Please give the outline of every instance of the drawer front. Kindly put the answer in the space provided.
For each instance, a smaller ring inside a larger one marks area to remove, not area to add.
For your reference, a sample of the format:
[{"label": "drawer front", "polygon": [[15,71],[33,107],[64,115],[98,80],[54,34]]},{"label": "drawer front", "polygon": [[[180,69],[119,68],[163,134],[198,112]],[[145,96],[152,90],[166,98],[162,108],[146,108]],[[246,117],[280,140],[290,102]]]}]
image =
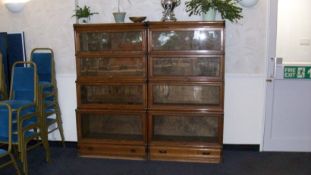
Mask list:
[{"label": "drawer front", "polygon": [[83,77],[88,79],[92,78],[96,81],[98,78],[112,80],[117,78],[118,79],[122,78],[126,79],[133,78],[142,78],[140,79],[146,78],[146,62],[144,56],[130,56],[124,57],[92,56],[82,57],[78,58],[77,62],[78,78],[83,78]]},{"label": "drawer front", "polygon": [[143,83],[131,83],[133,84],[128,83],[124,84],[104,83],[78,83],[77,87],[78,97],[78,103],[79,107],[84,108],[90,108],[113,109],[121,109],[119,108],[126,109],[145,109],[147,105],[146,104],[146,85]]},{"label": "drawer front", "polygon": [[180,144],[187,145],[203,145],[222,144],[223,124],[223,115],[215,113],[216,114],[210,114],[195,112],[149,112],[148,116],[149,138],[149,142],[154,145],[164,145],[162,144],[171,145],[176,145]]},{"label": "drawer front", "polygon": [[187,54],[195,52],[214,53],[222,53],[224,49],[223,38],[223,29],[221,28],[197,29],[199,28],[193,29],[190,28],[186,29],[151,29],[149,35],[150,36],[149,43],[149,50],[153,53],[169,52],[173,53],[178,52],[182,52]]},{"label": "drawer front", "polygon": [[79,141],[84,143],[91,142],[95,141],[101,143],[119,143],[123,141],[134,144],[146,144],[146,119],[145,112],[121,111],[101,111],[81,110],[77,110],[78,131]]},{"label": "drawer front", "polygon": [[164,160],[181,161],[202,162],[215,163],[219,163],[221,160],[221,154],[222,154],[220,149],[200,148],[193,148],[173,147],[167,147],[151,146],[150,149],[150,159],[153,160]]},{"label": "drawer front", "polygon": [[96,144],[79,144],[79,153],[81,156],[100,157],[117,158],[136,159],[146,159],[146,150],[145,146],[141,146],[121,145],[114,145]]},{"label": "drawer front", "polygon": [[173,80],[196,81],[223,81],[223,56],[219,55],[209,56],[183,56],[151,56],[149,64],[150,69],[149,78],[156,80],[158,79],[163,80]]},{"label": "drawer front", "polygon": [[223,83],[187,83],[189,84],[183,83],[149,83],[149,108],[153,109],[190,110],[198,109],[203,110],[203,109],[208,110],[223,111]]},{"label": "drawer front", "polygon": [[134,31],[95,31],[89,32],[87,31],[78,33],[78,36],[79,42],[77,43],[79,47],[77,47],[78,51],[83,52],[103,52],[112,53],[117,52],[121,53],[128,52],[144,52],[145,50],[145,40],[146,42],[145,32],[143,28],[142,30]]}]

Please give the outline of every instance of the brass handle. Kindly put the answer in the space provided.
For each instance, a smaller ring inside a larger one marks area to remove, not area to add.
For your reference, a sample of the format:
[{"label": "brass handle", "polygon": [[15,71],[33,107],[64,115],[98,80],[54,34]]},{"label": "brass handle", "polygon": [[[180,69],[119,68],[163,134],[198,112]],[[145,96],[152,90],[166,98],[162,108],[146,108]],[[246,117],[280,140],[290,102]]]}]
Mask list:
[{"label": "brass handle", "polygon": [[159,153],[164,154],[168,153],[167,152],[166,150],[159,150]]},{"label": "brass handle", "polygon": [[210,155],[212,153],[208,152],[202,152],[202,155]]}]

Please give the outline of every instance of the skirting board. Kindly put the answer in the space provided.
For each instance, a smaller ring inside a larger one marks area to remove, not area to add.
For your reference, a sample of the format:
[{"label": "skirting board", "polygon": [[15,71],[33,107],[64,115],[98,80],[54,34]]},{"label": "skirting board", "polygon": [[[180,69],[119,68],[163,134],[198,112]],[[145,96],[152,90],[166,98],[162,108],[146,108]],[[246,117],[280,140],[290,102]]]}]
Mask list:
[{"label": "skirting board", "polygon": [[[235,145],[237,144],[224,144],[223,146],[223,150],[226,151],[248,151],[259,152],[259,144],[241,144]],[[62,142],[58,141],[49,141],[50,146],[53,147],[63,147]],[[77,148],[77,142],[65,142],[65,147],[70,148]]]}]

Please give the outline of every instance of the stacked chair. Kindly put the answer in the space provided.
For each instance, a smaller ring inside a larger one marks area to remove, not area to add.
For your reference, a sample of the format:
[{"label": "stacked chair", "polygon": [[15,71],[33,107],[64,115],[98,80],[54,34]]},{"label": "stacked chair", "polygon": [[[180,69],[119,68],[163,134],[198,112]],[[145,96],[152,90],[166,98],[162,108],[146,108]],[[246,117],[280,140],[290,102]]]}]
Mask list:
[{"label": "stacked chair", "polygon": [[50,151],[48,141],[48,134],[58,129],[64,146],[64,135],[60,109],[58,99],[57,88],[55,74],[54,55],[52,50],[48,48],[36,48],[31,53],[31,61],[25,62],[17,62],[13,64],[12,70],[11,85],[9,95],[7,95],[6,90],[1,52],[0,55],[0,137],[0,146],[6,145],[4,149],[0,149],[0,158],[8,156],[10,157],[10,161],[0,164],[0,168],[12,164],[17,168],[17,173],[20,174],[18,166],[12,153],[12,145],[16,147],[18,159],[19,159],[22,165],[24,174],[28,175],[27,151],[42,144],[46,152],[46,161],[50,161]]},{"label": "stacked chair", "polygon": [[3,158],[9,156],[10,158],[10,160],[2,163],[1,165],[0,163],[0,168],[2,168],[8,165],[13,164],[17,171],[17,174],[19,175],[21,174],[16,161],[11,151],[12,151],[12,111],[11,107],[7,104],[3,103],[0,103],[0,119],[1,123],[0,128],[0,137],[3,138],[1,137],[7,138],[8,143],[7,144],[7,149],[1,149],[0,147],[0,158]]},{"label": "stacked chair", "polygon": [[[54,54],[52,49],[48,48],[34,48],[31,53],[31,61],[37,65],[38,69],[39,85],[41,89],[41,103],[40,114],[44,120],[42,124],[45,129],[44,133],[47,137],[49,133],[54,131],[59,130],[60,135],[63,146],[65,146],[64,141],[64,134],[63,129],[60,109],[58,101],[58,93],[55,74]],[[52,129],[51,126],[55,126]]]},{"label": "stacked chair", "polygon": [[[40,145],[43,144],[46,152],[46,160],[49,161],[50,159],[50,152],[47,138],[44,134],[44,129],[41,124],[43,119],[40,114],[39,84],[38,83],[37,69],[36,65],[32,62],[17,62],[13,64],[10,92],[9,99],[1,102],[11,106],[12,110],[11,112],[12,118],[11,125],[12,123],[12,144],[17,146],[19,154],[19,157],[23,166],[23,172],[27,175],[28,173],[27,151]],[[9,138],[1,137],[0,139],[0,143],[10,144]],[[32,140],[36,140],[33,144],[29,144]]]}]

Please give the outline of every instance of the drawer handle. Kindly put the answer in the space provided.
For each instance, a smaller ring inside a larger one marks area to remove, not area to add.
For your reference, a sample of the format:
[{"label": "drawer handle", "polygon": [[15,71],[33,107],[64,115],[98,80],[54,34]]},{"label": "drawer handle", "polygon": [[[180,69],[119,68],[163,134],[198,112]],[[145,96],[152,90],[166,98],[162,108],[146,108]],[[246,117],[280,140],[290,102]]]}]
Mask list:
[{"label": "drawer handle", "polygon": [[164,154],[168,153],[167,152],[167,150],[159,150],[159,153]]},{"label": "drawer handle", "polygon": [[212,153],[208,152],[202,152],[202,155],[210,155]]},{"label": "drawer handle", "polygon": [[132,153],[136,153],[136,149],[130,149],[131,154]]}]

